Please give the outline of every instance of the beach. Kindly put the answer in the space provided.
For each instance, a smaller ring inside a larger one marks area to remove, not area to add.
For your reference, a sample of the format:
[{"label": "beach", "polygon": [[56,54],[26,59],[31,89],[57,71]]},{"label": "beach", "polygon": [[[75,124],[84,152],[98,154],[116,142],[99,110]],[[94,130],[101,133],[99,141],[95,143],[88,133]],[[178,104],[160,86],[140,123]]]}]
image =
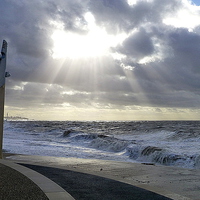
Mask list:
[{"label": "beach", "polygon": [[5,159],[18,163],[28,164],[42,166],[50,167],[74,171],[75,172],[81,172],[81,173],[94,175],[118,181],[142,188],[156,193],[172,199],[179,200],[199,200],[200,173],[200,170],[194,169],[185,169],[181,168],[164,166],[154,165],[146,163],[132,163],[115,161],[103,160],[92,159],[70,158],[58,157],[44,156],[22,155],[9,155],[9,154],[5,156]]}]

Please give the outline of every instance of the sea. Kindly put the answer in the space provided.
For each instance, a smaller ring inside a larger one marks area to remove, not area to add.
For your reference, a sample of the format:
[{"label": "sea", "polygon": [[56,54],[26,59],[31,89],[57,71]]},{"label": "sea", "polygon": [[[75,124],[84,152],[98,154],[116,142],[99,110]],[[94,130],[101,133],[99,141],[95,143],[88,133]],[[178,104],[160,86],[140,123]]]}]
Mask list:
[{"label": "sea", "polygon": [[3,151],[10,153],[33,155],[64,157],[110,160],[128,162],[134,162],[147,164],[171,166],[193,169],[200,169],[200,121],[4,121],[4,128]]}]

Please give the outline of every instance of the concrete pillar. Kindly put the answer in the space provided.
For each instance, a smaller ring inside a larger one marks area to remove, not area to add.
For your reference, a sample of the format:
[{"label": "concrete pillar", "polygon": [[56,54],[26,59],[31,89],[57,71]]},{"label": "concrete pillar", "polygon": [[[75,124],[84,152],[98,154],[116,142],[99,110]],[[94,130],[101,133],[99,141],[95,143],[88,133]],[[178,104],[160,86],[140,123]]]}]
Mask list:
[{"label": "concrete pillar", "polygon": [[0,58],[0,159],[2,159],[3,155],[2,151],[3,149],[3,131],[4,115],[4,106],[5,90],[5,81],[6,71],[5,73],[6,65],[7,48],[7,43],[4,39],[2,46]]},{"label": "concrete pillar", "polygon": [[3,151],[2,153],[3,147],[3,131],[4,115],[4,102],[5,90],[5,86],[4,84],[1,88],[0,86],[0,159],[4,158],[3,157]]}]

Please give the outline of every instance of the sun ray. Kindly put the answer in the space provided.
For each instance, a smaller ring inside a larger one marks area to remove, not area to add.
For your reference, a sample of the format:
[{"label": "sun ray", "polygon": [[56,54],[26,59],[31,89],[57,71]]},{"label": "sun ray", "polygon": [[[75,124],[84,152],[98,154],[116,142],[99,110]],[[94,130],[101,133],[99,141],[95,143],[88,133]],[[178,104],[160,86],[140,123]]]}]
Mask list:
[{"label": "sun ray", "polygon": [[[126,107],[128,111],[129,110],[133,110],[136,109],[140,110],[141,113],[145,112],[147,113],[148,109],[150,114],[155,118],[161,119],[163,117],[165,118],[168,113],[169,109],[165,106],[162,106],[162,104],[158,105],[156,101],[156,99],[152,99],[152,93],[159,93],[164,95],[168,95],[168,94],[171,90],[170,86],[167,81],[167,76],[170,76],[170,74],[165,72],[161,67],[158,71],[157,67],[153,66],[145,66],[145,70],[143,70],[143,76],[149,77],[148,78],[143,80],[139,79],[141,81],[138,81],[138,76],[136,72],[137,69],[131,66],[126,66],[122,64],[121,67],[123,68],[124,74],[129,84],[132,89],[132,93],[130,92],[123,95],[128,98],[132,99],[132,105]],[[164,85],[166,86],[162,90],[162,87],[157,87],[157,80],[162,80]],[[178,117],[178,112],[176,116],[174,115],[175,118]],[[148,81],[149,79],[149,83],[143,81]],[[165,98],[165,96],[162,97]],[[165,76],[162,75],[164,74]]]},{"label": "sun ray", "polygon": [[[51,37],[53,41],[54,45],[53,49],[52,50],[52,57],[55,59],[66,58],[66,57],[74,59],[84,58],[99,57],[103,56],[109,53],[110,53],[110,48],[115,46],[126,38],[126,34],[122,33],[121,33],[117,35],[111,35],[106,32],[105,28],[97,26],[95,22],[95,17],[89,12],[85,14],[85,19],[87,23],[86,33],[81,34],[64,30],[64,26],[61,24],[57,23],[56,28],[53,33]],[[56,23],[54,22],[50,22],[54,24]]]}]

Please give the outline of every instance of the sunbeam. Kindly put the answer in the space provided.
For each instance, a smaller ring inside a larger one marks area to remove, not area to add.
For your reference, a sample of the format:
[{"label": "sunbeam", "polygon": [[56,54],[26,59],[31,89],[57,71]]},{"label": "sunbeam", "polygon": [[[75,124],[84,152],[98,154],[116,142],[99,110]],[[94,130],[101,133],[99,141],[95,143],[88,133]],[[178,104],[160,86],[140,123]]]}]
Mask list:
[{"label": "sunbeam", "polygon": [[126,37],[126,34],[112,35],[108,34],[105,29],[106,28],[100,27],[98,27],[95,22],[95,17],[89,12],[85,14],[85,20],[87,24],[87,26],[83,28],[85,29],[84,33],[80,34],[72,32],[66,31],[62,25],[57,25],[57,29],[53,32],[51,39],[52,38],[54,44],[52,57],[55,59],[64,58],[68,57],[74,59],[87,58],[100,57],[106,55],[110,52],[110,48],[115,46],[120,42]]}]

